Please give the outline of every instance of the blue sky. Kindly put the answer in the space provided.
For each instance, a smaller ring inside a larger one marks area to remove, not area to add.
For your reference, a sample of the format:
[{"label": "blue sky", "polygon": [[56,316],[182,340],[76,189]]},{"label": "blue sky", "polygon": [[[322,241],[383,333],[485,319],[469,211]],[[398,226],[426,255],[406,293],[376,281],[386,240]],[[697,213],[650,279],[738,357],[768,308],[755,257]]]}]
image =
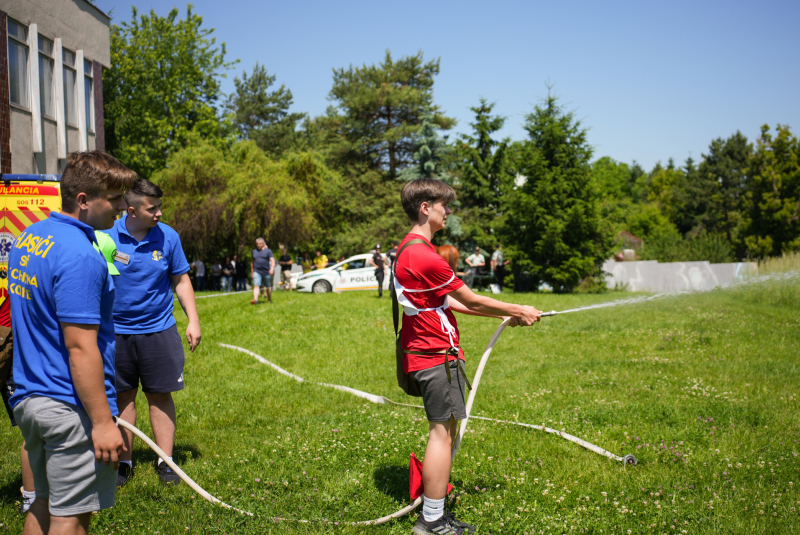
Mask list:
[{"label": "blue sky", "polygon": [[[546,93],[548,80],[563,103],[589,128],[588,138],[596,157],[607,156],[626,163],[636,160],[647,169],[672,157],[681,164],[689,155],[698,161],[712,140],[740,131],[754,142],[762,124],[787,124],[800,136],[800,3],[795,0],[662,2],[469,2],[422,1],[266,2],[251,0],[195,0],[193,9],[227,46],[228,58],[241,60],[221,84],[226,93],[233,90],[233,78],[259,61],[294,93],[294,110],[320,115],[330,103],[327,98],[332,82],[332,68],[381,62],[387,49],[396,57],[423,51],[426,59],[441,58],[441,72],[434,83],[435,101],[447,114],[458,119],[457,133],[469,131],[473,107],[482,96],[496,104],[495,111],[509,118],[500,136],[524,139],[523,118]],[[185,13],[186,4],[160,0],[95,0],[98,7],[110,14],[115,22],[130,20],[131,6],[165,15],[173,5]]]}]

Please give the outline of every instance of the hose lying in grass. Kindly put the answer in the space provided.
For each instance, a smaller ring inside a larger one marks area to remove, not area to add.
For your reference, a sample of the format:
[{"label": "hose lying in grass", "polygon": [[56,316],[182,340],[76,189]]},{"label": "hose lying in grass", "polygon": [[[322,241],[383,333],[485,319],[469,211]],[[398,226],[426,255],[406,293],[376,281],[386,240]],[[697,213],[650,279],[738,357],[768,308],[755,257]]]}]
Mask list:
[{"label": "hose lying in grass", "polygon": [[[116,424],[129,430],[146,443],[155,453],[161,457],[174,472],[196,492],[205,499],[210,502],[231,510],[253,517],[254,514],[234,507],[220,500],[209,493],[201,487],[169,458],[163,450],[159,447],[145,434],[133,425],[125,421],[120,418],[116,418]],[[352,525],[377,525],[385,523],[393,519],[404,516],[418,507],[422,501],[421,496],[411,504],[389,515],[372,520],[349,523]],[[290,521],[304,523],[308,523],[313,522],[308,520],[291,519],[276,517],[269,517],[275,521]]]},{"label": "hose lying in grass", "polygon": [[[221,501],[203,489],[184,472],[146,435],[133,425],[118,418],[117,423],[132,432],[141,439],[156,453],[194,490],[205,499],[212,503],[248,516],[254,516],[252,513],[235,508]],[[481,377],[494,346],[511,319],[506,319],[498,327],[484,352],[472,382],[472,388],[466,406],[467,418],[461,422],[458,434],[453,446],[451,459],[455,459],[467,427]],[[493,419],[475,416],[474,418],[484,420],[523,426],[540,430],[560,436],[606,457],[629,464],[636,464],[636,459],[631,454],[622,458],[572,435],[542,426]],[[422,503],[421,495],[412,503],[391,514],[373,520],[350,522],[349,525],[379,525],[410,513]],[[334,388],[362,397],[374,403],[389,403],[417,408],[423,407],[395,402],[390,399],[339,385],[318,383],[322,386]],[[223,347],[236,350],[251,355],[261,362],[272,367],[277,371],[300,382],[304,382],[303,378],[286,371],[249,350],[235,346],[219,343]],[[289,521],[303,523],[313,522],[308,520],[270,517],[274,521]]]},{"label": "hose lying in grass", "polygon": [[212,503],[217,504],[225,508],[250,516],[254,516],[252,513],[238,509],[227,504],[216,498],[202,488],[175,464],[163,450],[159,447],[145,434],[133,425],[119,418],[115,418],[117,424],[132,432],[139,438],[145,442],[155,453],[161,457],[172,470],[179,475],[182,480],[205,499]]}]

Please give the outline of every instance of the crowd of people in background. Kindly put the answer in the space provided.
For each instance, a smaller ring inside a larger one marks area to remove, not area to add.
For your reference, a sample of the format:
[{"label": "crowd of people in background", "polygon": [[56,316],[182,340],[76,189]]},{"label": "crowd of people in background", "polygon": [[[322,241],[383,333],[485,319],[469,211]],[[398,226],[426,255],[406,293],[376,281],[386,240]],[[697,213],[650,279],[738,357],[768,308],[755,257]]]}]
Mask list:
[{"label": "crowd of people in background", "polygon": [[[276,258],[264,239],[259,237],[251,254],[250,263],[239,255],[221,257],[206,263],[202,254],[192,263],[190,273],[195,291],[244,292],[257,285],[259,289],[258,294],[254,294],[253,302],[257,303],[259,298],[266,298],[270,303],[274,270],[276,265],[280,267],[279,288],[291,291],[291,272],[295,265],[299,266],[303,274],[330,266],[334,263],[319,249],[304,252],[296,257],[291,255],[285,245],[279,244],[280,256]],[[488,263],[480,247],[475,247],[474,253],[464,259],[466,279],[481,286],[484,281],[492,282],[502,289],[504,285],[505,268],[509,261],[504,258],[502,245],[497,244]],[[392,266],[392,256],[397,250],[397,241],[387,253],[390,256],[388,266]],[[368,264],[377,268],[380,263],[373,257]],[[380,245],[369,252],[380,254]],[[347,258],[342,254],[335,262],[342,262]],[[251,259],[262,258],[257,267]],[[258,275],[258,284],[253,284],[254,274]]]},{"label": "crowd of people in background", "polygon": [[[331,264],[327,256],[317,249],[313,258],[310,251],[303,252],[301,256],[293,257],[284,244],[279,245],[280,255],[277,260],[263,238],[257,238],[256,247],[251,253],[249,262],[239,255],[220,257],[207,262],[202,254],[197,256],[195,261],[190,264],[190,273],[195,291],[243,292],[255,287],[259,288],[258,296],[254,295],[253,301],[257,302],[259,297],[265,297],[271,302],[272,279],[276,263],[281,269],[279,287],[291,291],[291,271],[297,263],[304,273],[327,267]],[[343,255],[340,260],[344,260]]]}]

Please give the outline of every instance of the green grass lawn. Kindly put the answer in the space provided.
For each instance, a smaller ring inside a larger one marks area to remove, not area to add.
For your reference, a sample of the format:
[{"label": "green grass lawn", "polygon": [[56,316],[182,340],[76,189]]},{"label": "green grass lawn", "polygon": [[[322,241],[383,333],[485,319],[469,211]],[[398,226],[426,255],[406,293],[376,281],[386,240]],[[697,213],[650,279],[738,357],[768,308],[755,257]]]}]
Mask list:
[{"label": "green grass lawn", "polygon": [[[800,533],[799,419],[800,281],[764,284],[546,318],[533,328],[507,329],[498,342],[482,380],[473,413],[562,429],[620,455],[632,452],[640,462],[628,468],[553,435],[504,424],[473,420],[453,469],[456,500],[449,506],[483,533],[715,533]],[[166,489],[157,482],[155,456],[138,441],[134,454],[137,476],[117,494],[116,506],[95,516],[94,533],[410,533],[415,515],[377,527],[349,527],[345,523],[383,516],[408,503],[408,461],[411,451],[423,456],[427,427],[422,410],[370,402],[312,382],[334,383],[416,404],[395,385],[393,334],[389,301],[364,292],[338,295],[275,294],[273,305],[250,306],[248,294],[198,300],[204,338],[197,352],[186,357],[186,389],[177,395],[178,431],[175,458],[198,483],[220,499],[257,515],[254,519],[210,505],[184,485]],[[24,520],[16,511],[21,483],[18,466],[19,431],[5,424],[0,432],[1,529],[20,532]],[[603,295],[504,294],[503,299],[558,310],[629,297],[634,294],[614,293]],[[458,316],[470,377],[498,321]],[[308,380],[300,384],[243,353],[217,346],[220,342],[243,347]],[[139,428],[151,435],[146,405],[139,403]],[[316,520],[313,524],[275,523],[269,516]],[[176,313],[181,333],[186,326],[182,313]]]}]

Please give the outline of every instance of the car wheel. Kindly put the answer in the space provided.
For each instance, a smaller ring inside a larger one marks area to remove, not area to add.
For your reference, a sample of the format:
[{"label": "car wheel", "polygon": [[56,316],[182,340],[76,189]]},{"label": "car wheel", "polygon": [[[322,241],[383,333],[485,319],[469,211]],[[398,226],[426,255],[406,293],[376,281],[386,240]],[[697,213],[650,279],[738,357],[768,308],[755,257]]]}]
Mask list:
[{"label": "car wheel", "polygon": [[322,280],[314,283],[312,287],[313,293],[319,293],[319,294],[331,292],[332,288],[329,282]]}]

